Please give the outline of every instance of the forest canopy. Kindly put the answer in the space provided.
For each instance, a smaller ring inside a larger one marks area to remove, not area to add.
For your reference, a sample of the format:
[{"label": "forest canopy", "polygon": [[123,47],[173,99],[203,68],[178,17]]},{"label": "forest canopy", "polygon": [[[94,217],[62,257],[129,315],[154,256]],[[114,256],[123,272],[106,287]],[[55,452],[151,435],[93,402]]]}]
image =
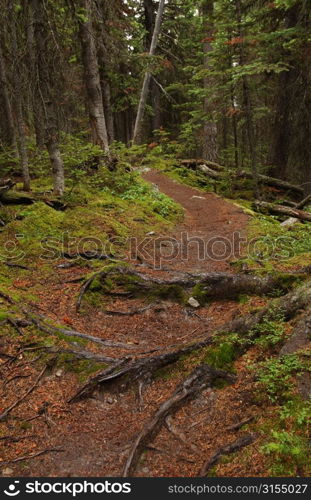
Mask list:
[{"label": "forest canopy", "polygon": [[23,173],[24,190],[29,190],[31,178],[38,176],[37,159],[47,151],[54,179],[55,195],[64,195],[65,177],[78,167],[73,160],[66,168],[66,157],[71,155],[66,146],[71,136],[79,137],[80,151],[91,141],[96,147],[93,156],[113,157],[117,145],[149,144],[150,149],[159,147],[176,156],[202,158],[238,170],[250,170],[254,176],[265,173],[300,184],[308,195],[311,190],[311,162],[310,7],[307,0],[163,0],[97,0],[1,0],[2,26],[0,41],[0,103],[2,111],[0,121],[0,162],[4,173],[14,170]]}]

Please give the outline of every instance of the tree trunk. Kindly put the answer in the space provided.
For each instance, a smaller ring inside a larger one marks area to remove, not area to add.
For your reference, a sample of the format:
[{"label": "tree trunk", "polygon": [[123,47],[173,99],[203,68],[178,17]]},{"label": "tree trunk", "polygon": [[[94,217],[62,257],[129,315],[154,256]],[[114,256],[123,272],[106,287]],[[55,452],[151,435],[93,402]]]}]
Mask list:
[{"label": "tree trunk", "polygon": [[36,52],[38,64],[38,85],[39,95],[36,96],[37,99],[42,99],[45,115],[45,143],[48,151],[52,169],[54,185],[54,195],[63,197],[65,184],[64,177],[64,169],[58,142],[58,135],[56,114],[51,89],[52,78],[51,77],[52,70],[49,66],[47,58],[50,50],[49,43],[49,32],[47,15],[46,11],[46,7],[41,0],[31,0],[31,4],[33,8],[34,22],[34,33],[36,45]]},{"label": "tree trunk", "polygon": [[44,115],[41,99],[37,98],[40,94],[40,90],[38,87],[38,82],[36,76],[38,71],[37,62],[34,32],[34,13],[31,4],[29,4],[27,12],[28,17],[27,22],[27,46],[29,57],[29,81],[32,82],[31,100],[33,113],[33,120],[35,132],[37,148],[41,150],[44,148]]},{"label": "tree trunk", "polygon": [[5,116],[7,135],[8,143],[13,149],[17,150],[16,135],[15,131],[14,120],[9,90],[7,78],[6,69],[3,50],[3,39],[1,35],[0,40],[0,77],[1,91],[3,99],[4,108],[3,112]]},{"label": "tree trunk", "polygon": [[[253,109],[251,99],[248,77],[244,74],[242,77],[243,110],[245,115],[246,125],[246,131],[249,149],[249,153],[251,165],[251,169],[255,183],[255,193],[257,197],[259,195],[258,180],[258,175],[257,158],[255,140],[255,132],[253,118]],[[241,0],[237,0],[236,7],[237,18],[239,30],[239,36],[242,42],[239,46],[240,48],[240,65],[242,68],[245,64],[245,49],[244,38],[245,36],[242,21],[242,9]]]},{"label": "tree trunk", "polygon": [[92,6],[93,0],[83,0],[83,6],[86,12],[87,20],[83,21],[79,21],[81,46],[82,50],[82,59],[84,70],[85,82],[88,108],[92,132],[93,142],[101,147],[104,151],[109,152],[109,143],[105,117],[102,91],[100,81],[98,58],[95,43],[95,39],[92,20]]},{"label": "tree trunk", "polygon": [[[17,128],[17,143],[23,179],[23,189],[26,191],[30,191],[30,178],[28,160],[28,156],[26,144],[25,123],[24,124],[22,99],[23,91],[22,78],[20,70],[20,65],[13,64],[12,72],[13,74],[14,96],[14,104]],[[19,55],[16,26],[13,9],[11,4],[10,6],[10,19],[12,42],[12,49],[16,60],[19,60]]]},{"label": "tree trunk", "polygon": [[[203,134],[203,143],[202,154],[204,159],[209,161],[216,162],[218,158],[217,135],[217,124],[212,119],[212,109],[209,97],[205,96],[203,104],[204,117]],[[204,59],[204,68],[205,72],[204,83],[204,87],[206,94],[211,87],[211,79],[207,74],[210,67],[210,55],[213,49],[212,48],[211,41],[213,34],[213,23],[212,19],[214,10],[214,0],[204,0],[202,9],[204,28],[204,34],[205,40],[203,45]]]},{"label": "tree trunk", "polygon": [[[135,124],[133,138],[133,142],[134,144],[138,142],[140,138],[141,127],[149,91],[151,78],[151,74],[148,69],[145,74],[145,75],[141,92]],[[150,57],[154,56],[156,50],[161,28],[162,21],[165,4],[165,0],[160,0],[157,14],[156,18],[155,25],[149,52]]]}]

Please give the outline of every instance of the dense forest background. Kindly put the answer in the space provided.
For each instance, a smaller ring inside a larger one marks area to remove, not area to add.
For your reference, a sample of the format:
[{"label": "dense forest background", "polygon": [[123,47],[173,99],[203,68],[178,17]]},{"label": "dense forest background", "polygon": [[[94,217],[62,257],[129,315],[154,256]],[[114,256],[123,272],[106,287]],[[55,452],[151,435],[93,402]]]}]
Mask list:
[{"label": "dense forest background", "polygon": [[66,173],[79,167],[81,160],[91,161],[85,144],[93,142],[92,158],[103,154],[111,159],[121,145],[148,144],[149,150],[157,148],[159,152],[184,157],[204,158],[238,170],[251,170],[255,178],[259,171],[302,184],[307,195],[311,190],[311,86],[310,7],[308,0],[170,0],[158,2],[151,0],[27,0],[1,0],[2,26],[0,41],[0,103],[2,111],[0,121],[0,161],[3,172],[22,170],[25,190],[30,190],[30,178],[39,175],[42,156],[48,156],[52,166],[55,194],[63,195]]}]

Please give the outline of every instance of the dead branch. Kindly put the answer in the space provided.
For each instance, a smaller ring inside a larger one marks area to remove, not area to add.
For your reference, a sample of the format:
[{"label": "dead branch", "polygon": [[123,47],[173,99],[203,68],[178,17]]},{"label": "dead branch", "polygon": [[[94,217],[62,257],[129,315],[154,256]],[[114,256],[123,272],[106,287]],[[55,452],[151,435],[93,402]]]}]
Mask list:
[{"label": "dead branch", "polygon": [[254,417],[250,417],[241,421],[226,428],[227,431],[236,431],[240,429],[245,425],[246,425],[254,420]]},{"label": "dead branch", "polygon": [[233,375],[221,370],[216,370],[205,364],[202,364],[195,368],[192,372],[182,383],[178,385],[176,389],[169,399],[162,403],[156,412],[144,426],[135,441],[125,465],[123,472],[123,477],[127,477],[133,474],[142,452],[145,448],[156,436],[159,432],[165,420],[169,415],[173,415],[177,410],[187,402],[195,397],[204,390],[212,385],[215,380],[221,378],[233,383],[234,379]]},{"label": "dead branch", "polygon": [[61,448],[49,448],[39,452],[31,454],[27,456],[23,456],[18,458],[3,462],[1,462],[1,466],[5,466],[10,464],[19,462],[36,458],[37,457],[41,456],[48,453],[57,452],[55,453],[65,452],[65,450]]},{"label": "dead branch", "polygon": [[251,444],[256,440],[256,435],[248,434],[242,437],[229,444],[219,448],[212,456],[203,466],[201,469],[199,476],[202,477],[206,476],[207,472],[209,471],[211,467],[215,466],[223,455],[228,455],[234,453],[247,446]]},{"label": "dead branch", "polygon": [[0,414],[0,422],[6,419],[9,414],[14,409],[22,403],[33,391],[37,388],[40,381],[46,372],[49,367],[52,360],[50,360],[50,363],[45,366],[39,374],[34,383],[26,392],[24,395],[17,400]]},{"label": "dead branch", "polygon": [[0,298],[2,298],[8,302],[10,304],[14,304],[15,302],[10,296],[5,293],[1,291],[0,292]]}]

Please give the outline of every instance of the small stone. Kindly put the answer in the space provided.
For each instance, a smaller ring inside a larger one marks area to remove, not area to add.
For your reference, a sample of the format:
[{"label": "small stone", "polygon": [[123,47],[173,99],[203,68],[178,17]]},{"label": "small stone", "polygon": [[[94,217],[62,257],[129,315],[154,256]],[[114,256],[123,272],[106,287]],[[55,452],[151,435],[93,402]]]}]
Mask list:
[{"label": "small stone", "polygon": [[58,377],[61,377],[63,375],[63,371],[64,370],[60,369],[58,370],[57,370],[55,374],[57,378]]},{"label": "small stone", "polygon": [[150,231],[152,232],[148,232],[147,235],[148,236],[152,236],[156,234],[154,231]]},{"label": "small stone", "polygon": [[108,397],[106,400],[108,404],[113,404],[114,403],[114,399],[112,397]]},{"label": "small stone", "polygon": [[188,301],[188,303],[191,307],[198,308],[200,307],[200,303],[193,297],[190,297]]},{"label": "small stone", "polygon": [[10,468],[6,468],[2,471],[2,475],[5,476],[9,476],[13,474],[15,472]]}]

